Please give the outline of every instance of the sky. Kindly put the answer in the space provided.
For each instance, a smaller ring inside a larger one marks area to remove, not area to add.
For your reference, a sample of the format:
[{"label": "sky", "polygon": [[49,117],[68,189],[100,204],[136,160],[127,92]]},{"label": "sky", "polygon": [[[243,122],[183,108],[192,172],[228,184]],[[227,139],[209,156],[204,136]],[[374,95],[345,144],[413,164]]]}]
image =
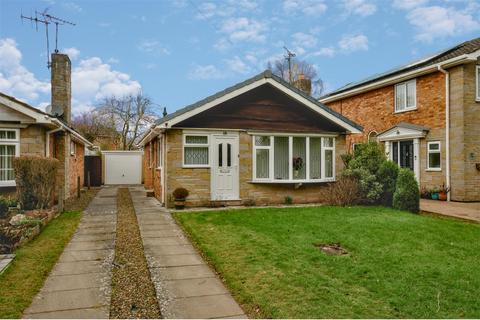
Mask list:
[{"label": "sky", "polygon": [[[134,94],[140,91],[151,98],[159,114],[165,106],[169,113],[251,77],[265,70],[268,62],[283,58],[285,45],[298,56],[312,64],[324,82],[327,92],[349,83],[432,54],[473,38],[480,36],[480,1],[464,0],[337,0],[234,0],[212,1],[188,0],[131,1],[29,0],[0,0],[0,91],[43,109],[50,103],[50,76],[47,63],[45,28],[40,25],[38,30],[29,22],[20,20],[20,15],[35,16],[35,10],[74,22],[76,26],[64,25],[59,27],[58,50],[69,55],[72,61],[72,106],[74,114],[91,110],[107,97]],[[54,28],[50,27],[50,49],[54,48]]]}]

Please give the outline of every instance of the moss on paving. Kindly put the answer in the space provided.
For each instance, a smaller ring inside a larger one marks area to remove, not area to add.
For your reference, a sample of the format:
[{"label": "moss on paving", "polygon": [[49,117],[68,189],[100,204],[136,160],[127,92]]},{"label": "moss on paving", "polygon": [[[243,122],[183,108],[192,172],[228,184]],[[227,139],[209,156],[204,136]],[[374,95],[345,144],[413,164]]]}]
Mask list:
[{"label": "moss on paving", "polygon": [[159,306],[156,298],[154,286],[151,279],[143,249],[143,246],[133,205],[128,189],[124,188],[118,190],[118,206],[116,239],[114,264],[112,278],[112,290],[110,314],[110,318],[161,318]]},{"label": "moss on paving", "polygon": [[50,222],[35,239],[15,251],[16,256],[12,263],[4,273],[0,275],[0,318],[20,318],[23,312],[31,303],[34,297],[42,287],[45,280],[66,246],[75,232],[81,218],[81,213],[87,206],[98,191],[93,189],[82,193],[80,199],[72,198],[68,200],[66,206],[69,210]]},{"label": "moss on paving", "polygon": [[[192,213],[176,213],[175,217],[223,278],[235,297],[242,305],[250,317],[271,318],[480,318],[479,294],[480,290],[480,225],[417,215],[380,207],[359,207],[343,208],[326,207],[253,209]],[[321,243],[340,243],[350,254],[343,256],[331,256],[320,251],[315,245]]]}]

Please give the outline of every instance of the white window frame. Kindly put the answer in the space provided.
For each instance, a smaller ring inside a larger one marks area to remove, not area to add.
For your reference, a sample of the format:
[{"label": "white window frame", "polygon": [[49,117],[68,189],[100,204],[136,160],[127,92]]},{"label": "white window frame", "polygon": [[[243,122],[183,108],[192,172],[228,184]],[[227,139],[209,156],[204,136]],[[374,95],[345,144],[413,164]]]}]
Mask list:
[{"label": "white window frame", "polygon": [[[11,145],[15,146],[15,157],[19,157],[20,155],[20,129],[4,128],[0,128],[0,131],[14,131],[15,133],[15,139],[0,139],[0,145]],[[0,181],[0,187],[5,187],[16,186],[16,184],[15,180],[6,180],[4,181]]]},{"label": "white window frame", "polygon": [[476,101],[479,102],[480,102],[480,65],[476,65],[476,78],[475,76],[476,82]]},{"label": "white window frame", "polygon": [[[252,182],[265,183],[295,183],[293,184],[304,183],[329,182],[335,181],[336,173],[336,167],[335,169],[336,160],[335,156],[336,138],[334,135],[312,135],[290,134],[252,134],[252,156],[253,160],[252,173]],[[274,176],[274,148],[275,150],[274,141],[275,137],[289,137],[289,179],[275,179]],[[293,179],[293,166],[292,162],[293,154],[293,137],[304,137],[306,140],[306,157],[305,161],[306,179]],[[310,137],[321,138],[321,179],[310,179]],[[262,149],[269,150],[269,174],[268,178],[256,178],[256,151]],[[331,177],[325,177],[326,168],[325,157],[325,150],[332,150],[333,164],[332,172],[333,176]],[[270,146],[255,146],[255,136],[270,136]],[[324,147],[324,138],[333,138],[333,147]]]},{"label": "white window frame", "polygon": [[[427,166],[427,171],[441,171],[442,169],[441,149],[441,141],[431,141],[427,142]],[[430,164],[429,159],[430,161],[429,155],[434,153],[438,153],[440,156],[440,167],[436,168],[437,167],[430,167]],[[434,144],[438,144],[439,147],[438,150],[432,150],[431,151],[430,146]]]},{"label": "white window frame", "polygon": [[163,138],[160,136],[158,136],[157,139],[157,164],[157,169],[161,169],[163,166]]},{"label": "white window frame", "polygon": [[[394,113],[399,113],[411,111],[417,109],[417,100],[416,87],[417,89],[416,83],[416,79],[412,79],[395,85],[394,96]],[[405,108],[401,110],[398,110],[397,101],[397,91],[399,86],[405,86],[405,94],[404,98],[405,104]],[[415,103],[414,106],[408,107],[407,104],[407,100],[408,94],[407,90],[409,82],[410,83],[414,83],[415,93],[415,100],[414,98]]]},{"label": "white window frame", "polygon": [[[211,159],[212,155],[210,154],[211,150],[210,145],[210,134],[200,133],[184,133],[182,139],[182,167],[185,168],[210,168],[211,164]],[[205,148],[205,146],[208,150],[208,163],[203,165],[199,164],[186,164],[185,161],[185,148],[188,147],[192,147]],[[186,137],[189,136],[198,136],[207,137],[207,141],[205,144],[201,144],[195,143],[196,144],[188,143],[186,141]]]},{"label": "white window frame", "polygon": [[70,141],[70,154],[71,156],[75,156],[76,154],[76,145],[75,141],[71,140]]}]

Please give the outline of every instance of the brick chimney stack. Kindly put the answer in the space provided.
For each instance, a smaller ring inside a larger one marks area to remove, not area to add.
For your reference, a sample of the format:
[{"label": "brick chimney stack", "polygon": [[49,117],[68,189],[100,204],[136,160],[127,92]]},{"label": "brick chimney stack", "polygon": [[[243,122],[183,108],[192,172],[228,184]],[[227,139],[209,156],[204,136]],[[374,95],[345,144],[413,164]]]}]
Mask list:
[{"label": "brick chimney stack", "polygon": [[293,85],[297,88],[303,91],[309,95],[311,95],[312,86],[311,85],[311,79],[306,78],[304,74],[302,72],[300,75],[299,73],[298,79],[293,82]]},{"label": "brick chimney stack", "polygon": [[70,125],[71,119],[71,62],[67,54],[53,53],[51,56],[51,99],[52,113],[57,115],[64,121]]}]

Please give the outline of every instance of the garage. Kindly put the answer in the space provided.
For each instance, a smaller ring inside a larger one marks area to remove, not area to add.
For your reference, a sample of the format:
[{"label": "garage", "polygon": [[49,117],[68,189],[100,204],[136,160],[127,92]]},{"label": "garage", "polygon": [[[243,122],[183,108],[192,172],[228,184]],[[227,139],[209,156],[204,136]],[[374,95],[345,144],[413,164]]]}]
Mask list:
[{"label": "garage", "polygon": [[105,167],[105,185],[130,184],[142,184],[142,161],[143,151],[102,151]]}]

